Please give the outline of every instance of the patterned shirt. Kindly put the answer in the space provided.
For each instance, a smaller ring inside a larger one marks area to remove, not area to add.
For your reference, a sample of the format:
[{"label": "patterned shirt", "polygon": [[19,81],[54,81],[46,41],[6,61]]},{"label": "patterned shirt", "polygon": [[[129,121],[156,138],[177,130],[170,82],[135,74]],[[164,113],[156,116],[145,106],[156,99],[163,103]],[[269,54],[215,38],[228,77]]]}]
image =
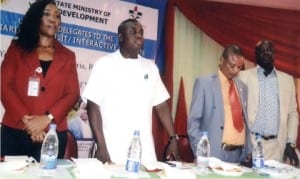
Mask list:
[{"label": "patterned shirt", "polygon": [[258,111],[256,117],[255,124],[254,122],[253,132],[255,132],[259,133],[263,135],[277,135],[278,131],[279,123],[280,112],[279,105],[279,89],[277,77],[275,69],[268,75],[266,77],[264,74],[264,69],[259,66],[258,65],[258,69],[259,91],[259,100]]}]

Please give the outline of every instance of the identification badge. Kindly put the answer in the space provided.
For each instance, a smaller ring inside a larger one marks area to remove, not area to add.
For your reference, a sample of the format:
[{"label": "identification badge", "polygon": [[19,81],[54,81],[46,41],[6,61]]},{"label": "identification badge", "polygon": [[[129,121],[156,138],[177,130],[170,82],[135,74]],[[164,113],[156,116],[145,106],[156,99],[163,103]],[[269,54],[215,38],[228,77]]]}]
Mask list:
[{"label": "identification badge", "polygon": [[28,90],[27,95],[30,96],[37,96],[39,95],[40,83],[40,78],[36,76],[31,76],[30,78],[29,76],[28,86]]}]

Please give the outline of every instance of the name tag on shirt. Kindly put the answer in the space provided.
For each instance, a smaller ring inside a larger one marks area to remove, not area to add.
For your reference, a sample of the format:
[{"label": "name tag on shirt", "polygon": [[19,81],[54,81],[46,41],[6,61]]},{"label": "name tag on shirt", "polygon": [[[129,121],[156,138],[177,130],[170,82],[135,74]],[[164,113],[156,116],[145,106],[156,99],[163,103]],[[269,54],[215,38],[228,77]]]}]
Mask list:
[{"label": "name tag on shirt", "polygon": [[40,78],[35,76],[30,76],[32,77],[29,77],[28,85],[28,89],[27,94],[29,96],[38,96],[39,94],[40,82]]}]

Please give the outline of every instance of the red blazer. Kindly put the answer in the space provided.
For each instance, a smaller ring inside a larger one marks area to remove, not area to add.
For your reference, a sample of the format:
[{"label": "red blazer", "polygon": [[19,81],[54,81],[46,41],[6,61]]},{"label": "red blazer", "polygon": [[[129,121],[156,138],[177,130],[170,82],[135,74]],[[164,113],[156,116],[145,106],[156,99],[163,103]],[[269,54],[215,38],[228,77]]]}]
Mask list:
[{"label": "red blazer", "polygon": [[62,131],[67,130],[67,120],[66,116],[80,95],[76,65],[75,53],[71,51],[63,46],[57,41],[55,41],[55,50],[53,60],[44,78],[41,72],[36,75],[40,77],[40,85],[39,96],[35,97],[27,95],[29,77],[34,75],[35,70],[40,66],[37,50],[29,53],[16,46],[14,40],[8,48],[1,66],[1,100],[5,110],[2,123],[7,126],[18,129],[23,129],[24,125],[22,121],[22,117],[27,114],[32,115],[43,115],[47,112],[51,113],[54,117],[54,121],[57,125],[57,130]]}]

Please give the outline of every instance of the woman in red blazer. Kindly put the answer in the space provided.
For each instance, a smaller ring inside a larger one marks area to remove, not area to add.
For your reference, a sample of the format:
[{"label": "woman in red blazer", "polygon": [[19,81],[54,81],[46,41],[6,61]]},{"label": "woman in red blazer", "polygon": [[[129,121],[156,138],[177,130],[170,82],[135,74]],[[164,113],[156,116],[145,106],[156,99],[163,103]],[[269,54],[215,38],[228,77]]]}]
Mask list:
[{"label": "woman in red blazer", "polygon": [[47,131],[50,123],[56,123],[59,141],[59,150],[58,159],[63,157],[67,139],[67,114],[80,95],[76,66],[75,54],[63,46],[55,39],[55,35],[58,30],[61,20],[60,13],[56,5],[54,0],[38,0],[32,4],[26,13],[20,26],[17,35],[17,39],[13,40],[6,53],[1,66],[1,101],[5,109],[1,129],[1,157],[8,155],[26,155],[34,157],[39,162],[40,156],[41,145]]}]

